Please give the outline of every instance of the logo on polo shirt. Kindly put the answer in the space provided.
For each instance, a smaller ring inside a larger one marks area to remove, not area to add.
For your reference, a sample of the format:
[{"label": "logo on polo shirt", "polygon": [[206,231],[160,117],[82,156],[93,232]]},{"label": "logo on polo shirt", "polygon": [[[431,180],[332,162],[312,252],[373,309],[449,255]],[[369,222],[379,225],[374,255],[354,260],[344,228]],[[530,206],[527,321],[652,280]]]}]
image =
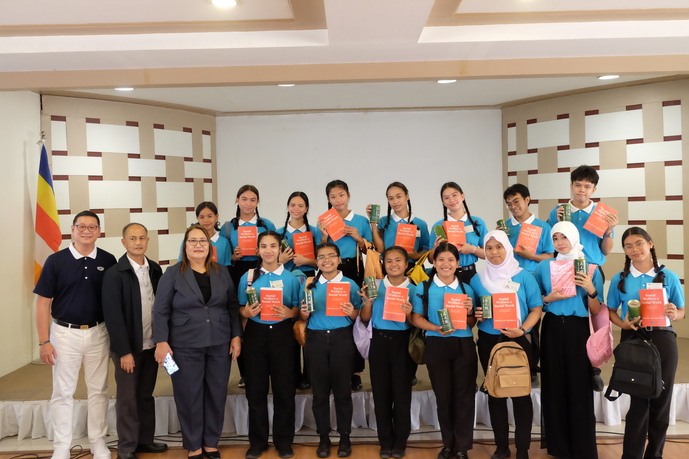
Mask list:
[{"label": "logo on polo shirt", "polygon": [[98,265],[97,270],[102,271],[106,270],[105,269],[104,267],[100,266],[99,267]]}]

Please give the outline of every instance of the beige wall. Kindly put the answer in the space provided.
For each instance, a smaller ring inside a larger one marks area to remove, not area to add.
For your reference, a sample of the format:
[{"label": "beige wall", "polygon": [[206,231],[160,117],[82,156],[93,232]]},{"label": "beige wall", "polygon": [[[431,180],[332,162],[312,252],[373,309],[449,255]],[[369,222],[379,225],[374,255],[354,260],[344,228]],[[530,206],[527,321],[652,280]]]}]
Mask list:
[{"label": "beige wall", "polygon": [[[528,186],[536,203],[534,210],[541,219],[547,219],[549,212],[556,204],[569,198],[569,172],[580,164],[588,164],[598,169],[600,180],[594,196],[617,210],[621,225],[616,230],[615,246],[604,267],[608,278],[623,268],[624,258],[619,237],[628,226],[644,226],[654,239],[660,263],[677,273],[683,281],[688,270],[683,248],[689,245],[689,237],[684,230],[684,220],[689,204],[684,197],[689,181],[689,173],[684,163],[689,159],[689,80],[649,84],[557,98],[503,109],[503,166],[505,187],[518,182]],[[681,336],[689,336],[689,320],[675,324]]]}]

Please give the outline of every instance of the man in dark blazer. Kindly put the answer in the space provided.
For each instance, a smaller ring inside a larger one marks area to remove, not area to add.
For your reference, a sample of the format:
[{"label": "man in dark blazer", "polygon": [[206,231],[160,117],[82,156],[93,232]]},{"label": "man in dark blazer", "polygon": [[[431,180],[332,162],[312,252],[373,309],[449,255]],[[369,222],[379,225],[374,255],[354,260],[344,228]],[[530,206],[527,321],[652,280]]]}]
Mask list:
[{"label": "man in dark blazer", "polygon": [[153,393],[157,377],[158,365],[154,357],[155,348],[152,330],[152,311],[155,292],[162,273],[160,266],[145,256],[149,240],[147,229],[139,223],[130,223],[124,227],[122,242],[127,252],[105,274],[103,285],[103,309],[106,326],[110,335],[111,356],[114,363],[117,387],[116,404],[119,459],[137,459],[136,452],[163,452],[167,450],[167,444],[154,442],[155,412]]}]

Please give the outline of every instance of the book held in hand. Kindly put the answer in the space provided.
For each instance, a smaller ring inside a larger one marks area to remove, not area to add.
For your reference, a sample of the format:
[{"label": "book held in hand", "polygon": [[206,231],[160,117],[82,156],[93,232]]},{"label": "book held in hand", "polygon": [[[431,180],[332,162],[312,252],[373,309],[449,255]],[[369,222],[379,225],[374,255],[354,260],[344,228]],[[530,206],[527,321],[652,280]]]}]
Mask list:
[{"label": "book held in hand", "polygon": [[517,311],[517,292],[493,293],[492,295],[493,311],[493,327],[498,330],[506,328],[518,328]]},{"label": "book held in hand", "polygon": [[408,301],[408,289],[404,287],[395,287],[391,286],[385,288],[384,308],[383,313],[383,319],[398,322],[405,322],[406,318],[406,314],[401,309],[402,304]]},{"label": "book held in hand", "polygon": [[550,274],[552,290],[553,291],[561,293],[566,298],[572,297],[576,295],[576,286],[574,282],[574,264],[573,260],[555,260],[550,262]]},{"label": "book held in hand", "polygon": [[260,289],[260,299],[259,301],[261,305],[260,320],[265,321],[280,321],[282,319],[276,315],[273,309],[274,306],[282,306],[283,302],[283,291],[279,288],[267,288],[265,287]]},{"label": "book held in hand", "polygon": [[610,214],[616,215],[618,211],[599,201],[595,206],[589,217],[583,227],[585,229],[599,237],[602,237],[607,230],[609,225],[605,217]]},{"label": "book held in hand", "polygon": [[526,223],[522,223],[515,249],[520,250],[524,247],[531,253],[535,254],[538,246],[543,228],[538,226]]},{"label": "book held in hand", "polygon": [[457,293],[444,293],[444,308],[448,310],[449,312],[452,325],[455,330],[467,329],[467,309],[465,305],[467,298],[467,294]]},{"label": "book held in hand", "polygon": [[346,316],[346,315],[341,308],[342,303],[346,303],[350,301],[350,284],[347,282],[328,282],[326,285],[326,316]]},{"label": "book held in hand", "polygon": [[257,226],[239,226],[237,230],[238,242],[238,247],[240,248],[242,256],[249,256],[257,254]]},{"label": "book held in hand", "polygon": [[664,289],[640,289],[639,293],[641,305],[641,309],[642,325],[645,327],[663,327],[668,326],[668,317],[664,315],[666,302]]},{"label": "book held in hand", "polygon": [[293,250],[295,254],[303,256],[309,259],[315,259],[314,242],[313,235],[311,231],[307,231],[303,233],[292,233],[293,245],[294,245]]},{"label": "book held in hand", "polygon": [[465,226],[463,221],[444,221],[443,226],[448,242],[454,245],[459,249],[463,245],[466,243],[466,239]]},{"label": "book held in hand", "polygon": [[331,208],[331,209],[319,216],[318,219],[321,224],[325,225],[327,233],[333,241],[337,241],[345,235],[344,230],[346,225],[344,221],[337,212],[335,208]]},{"label": "book held in hand", "polygon": [[400,246],[404,248],[408,253],[414,251],[416,240],[417,226],[412,224],[402,223],[397,224],[397,230],[394,245]]}]

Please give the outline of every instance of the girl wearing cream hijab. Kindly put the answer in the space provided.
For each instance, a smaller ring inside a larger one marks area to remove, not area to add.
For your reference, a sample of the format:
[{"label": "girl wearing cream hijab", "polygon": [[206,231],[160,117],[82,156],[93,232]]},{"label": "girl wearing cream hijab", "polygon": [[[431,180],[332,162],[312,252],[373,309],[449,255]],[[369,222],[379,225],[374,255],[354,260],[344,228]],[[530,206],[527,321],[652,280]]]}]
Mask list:
[{"label": "girl wearing cream hijab", "polygon": [[603,283],[600,271],[596,269],[592,277],[582,272],[575,273],[573,293],[569,295],[561,289],[553,289],[552,281],[557,275],[560,265],[565,265],[579,258],[584,258],[578,230],[572,222],[559,222],[552,227],[551,234],[557,258],[540,262],[534,274],[543,296],[544,315],[541,334],[541,394],[544,441],[548,454],[560,458],[597,459],[592,374],[592,368],[586,352],[586,342],[590,334],[588,318],[589,309],[593,315],[601,309],[599,298],[603,297]]},{"label": "girl wearing cream hijab", "polygon": [[[513,248],[506,234],[502,231],[493,231],[485,234],[484,241],[486,267],[471,279],[471,286],[478,296],[489,296],[493,294],[516,292],[517,327],[496,329],[492,318],[482,319],[482,310],[479,306],[476,311],[478,321],[478,350],[479,358],[485,374],[491,351],[500,341],[513,341],[522,346],[531,360],[532,356],[531,345],[526,335],[541,317],[542,301],[539,287],[531,273],[519,267],[519,262],[515,259]],[[516,459],[527,459],[530,445],[533,411],[531,395],[511,398],[514,406]],[[492,427],[497,448],[491,459],[501,459],[510,457],[507,399],[489,396],[488,404]]]}]

